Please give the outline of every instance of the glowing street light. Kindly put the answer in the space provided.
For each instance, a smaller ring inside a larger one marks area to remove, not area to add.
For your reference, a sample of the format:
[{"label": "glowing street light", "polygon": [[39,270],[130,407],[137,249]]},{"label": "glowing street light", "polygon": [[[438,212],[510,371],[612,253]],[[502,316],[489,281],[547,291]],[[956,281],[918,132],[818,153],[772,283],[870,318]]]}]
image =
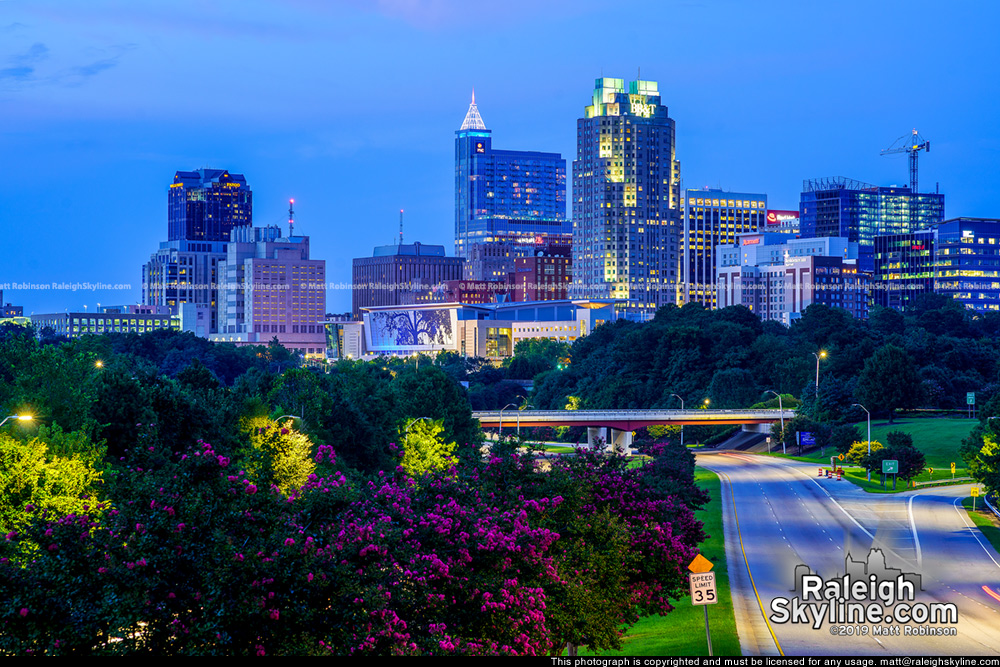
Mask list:
[{"label": "glowing street light", "polygon": [[3,419],[0,423],[1,428],[8,420],[12,419],[16,419],[20,421],[31,421],[34,417],[31,415],[12,415]]},{"label": "glowing street light", "polygon": [[815,392],[815,396],[818,400],[819,369],[819,363],[821,358],[825,358],[827,355],[826,351],[821,350],[817,353],[812,353],[815,358],[816,356],[816,369]]}]

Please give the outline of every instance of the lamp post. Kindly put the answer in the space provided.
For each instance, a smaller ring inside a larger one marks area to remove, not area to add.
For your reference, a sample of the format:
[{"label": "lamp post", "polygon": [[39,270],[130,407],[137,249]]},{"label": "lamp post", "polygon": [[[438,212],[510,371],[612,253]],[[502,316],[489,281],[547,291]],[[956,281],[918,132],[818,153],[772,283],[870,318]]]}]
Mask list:
[{"label": "lamp post", "polygon": [[500,409],[499,416],[498,438],[498,442],[502,437],[502,414],[505,409],[518,407],[511,403],[507,405]]},{"label": "lamp post", "polygon": [[[783,455],[786,454],[785,439],[785,435],[784,431],[785,427],[783,415],[783,408],[782,399],[780,394],[773,390],[767,390],[766,394],[767,393],[771,393],[778,397],[779,404],[779,408],[781,421],[782,435],[782,445]],[[769,454],[770,452],[770,444],[769,446]]]},{"label": "lamp post", "polygon": [[[680,444],[683,449],[684,446],[684,426],[683,421],[681,425],[680,440]],[[675,393],[672,393],[671,396],[678,398],[681,404],[681,410],[684,411],[684,401],[682,397]]]},{"label": "lamp post", "polygon": [[2,420],[0,423],[1,428],[8,420],[12,419],[16,419],[22,421],[29,421],[33,419],[33,415],[10,415]]},{"label": "lamp post", "polygon": [[[867,408],[860,404],[856,403],[851,405],[853,406],[861,407],[866,412],[867,416],[867,435],[868,455],[870,458],[871,450],[871,434],[870,413]],[[869,482],[871,479],[871,472],[869,468],[867,472],[867,478]]]},{"label": "lamp post", "polygon": [[517,418],[517,433],[519,439],[520,437],[520,433],[519,416],[521,411],[529,407],[534,409],[534,406],[526,401],[522,406],[518,407]]},{"label": "lamp post", "polygon": [[819,368],[819,363],[821,358],[825,358],[827,355],[826,351],[821,350],[817,353],[812,353],[815,358],[816,356],[816,369],[815,392],[815,397],[818,401]]}]

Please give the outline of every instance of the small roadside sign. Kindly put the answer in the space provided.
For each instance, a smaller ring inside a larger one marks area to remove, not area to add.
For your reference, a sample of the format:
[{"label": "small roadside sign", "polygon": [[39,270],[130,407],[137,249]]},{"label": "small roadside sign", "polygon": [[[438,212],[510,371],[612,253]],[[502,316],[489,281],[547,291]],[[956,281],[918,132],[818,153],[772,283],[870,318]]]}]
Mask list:
[{"label": "small roadside sign", "polygon": [[882,460],[882,474],[898,474],[898,460]]},{"label": "small roadside sign", "polygon": [[715,604],[718,602],[715,573],[710,571],[709,572],[693,573],[690,576],[690,591],[692,599],[692,604],[696,606],[702,605]]},{"label": "small roadside sign", "polygon": [[975,392],[967,392],[967,405],[975,405]]},{"label": "small roadside sign", "polygon": [[715,573],[711,571],[714,566],[709,560],[699,553],[687,567],[691,572],[689,577],[691,598],[693,606],[703,606],[704,611],[707,647],[709,656],[713,655],[708,613],[708,605],[716,604],[718,600],[715,577]]},{"label": "small roadside sign", "polygon": [[980,491],[978,487],[974,486],[971,489],[971,496],[973,497],[977,497],[980,495]]},{"label": "small roadside sign", "polygon": [[688,566],[689,571],[693,573],[701,573],[708,572],[713,569],[714,564],[702,555],[698,553]]},{"label": "small roadside sign", "polygon": [[951,462],[950,466],[951,468],[951,472],[954,473],[955,473],[956,469],[956,464],[955,462]]}]

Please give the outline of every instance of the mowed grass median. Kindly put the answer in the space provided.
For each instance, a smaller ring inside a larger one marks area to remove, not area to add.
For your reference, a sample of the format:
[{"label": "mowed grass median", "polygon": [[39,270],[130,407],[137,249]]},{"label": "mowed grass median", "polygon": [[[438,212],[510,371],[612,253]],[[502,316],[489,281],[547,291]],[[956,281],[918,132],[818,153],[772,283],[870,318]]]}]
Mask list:
[{"label": "mowed grass median", "polygon": [[[918,483],[950,483],[953,477],[951,463],[956,465],[955,478],[965,477],[968,473],[959,452],[963,440],[979,422],[974,419],[936,417],[938,418],[910,418],[898,419],[891,425],[885,420],[872,421],[871,439],[887,446],[887,434],[892,431],[901,431],[913,437],[914,447],[924,454],[926,462],[924,471],[913,480]],[[880,475],[873,473],[871,482],[866,481],[866,471],[845,462],[839,463],[845,470],[848,481],[874,493],[893,492],[891,478],[887,478],[886,489],[882,489]],[[824,450],[811,451],[804,456],[790,456],[796,460],[812,462],[824,467],[830,467],[830,457],[837,453],[829,447]],[[856,423],[864,439],[867,434],[867,422]],[[900,481],[895,492],[907,490],[910,486]]]},{"label": "mowed grass median", "polygon": [[[622,656],[699,656],[708,654],[703,607],[692,606],[690,597],[686,595],[673,601],[674,611],[663,617],[653,616],[643,618],[627,632],[622,651],[593,652],[581,647],[580,655]],[[695,472],[696,484],[710,493],[711,499],[704,509],[696,513],[696,517],[704,523],[704,531],[710,536],[701,546],[701,553],[714,564],[719,602],[708,609],[714,655],[741,656],[730,592],[722,522],[721,487],[718,475],[699,466]]]}]

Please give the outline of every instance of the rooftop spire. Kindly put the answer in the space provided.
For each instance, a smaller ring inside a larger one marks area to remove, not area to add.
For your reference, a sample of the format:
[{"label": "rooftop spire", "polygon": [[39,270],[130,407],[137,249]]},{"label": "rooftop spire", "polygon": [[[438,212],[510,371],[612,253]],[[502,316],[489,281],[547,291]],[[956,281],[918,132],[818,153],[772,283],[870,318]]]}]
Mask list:
[{"label": "rooftop spire", "polygon": [[464,120],[459,130],[485,130],[487,129],[479,113],[475,100],[475,93],[473,87],[472,96],[472,100]]}]

